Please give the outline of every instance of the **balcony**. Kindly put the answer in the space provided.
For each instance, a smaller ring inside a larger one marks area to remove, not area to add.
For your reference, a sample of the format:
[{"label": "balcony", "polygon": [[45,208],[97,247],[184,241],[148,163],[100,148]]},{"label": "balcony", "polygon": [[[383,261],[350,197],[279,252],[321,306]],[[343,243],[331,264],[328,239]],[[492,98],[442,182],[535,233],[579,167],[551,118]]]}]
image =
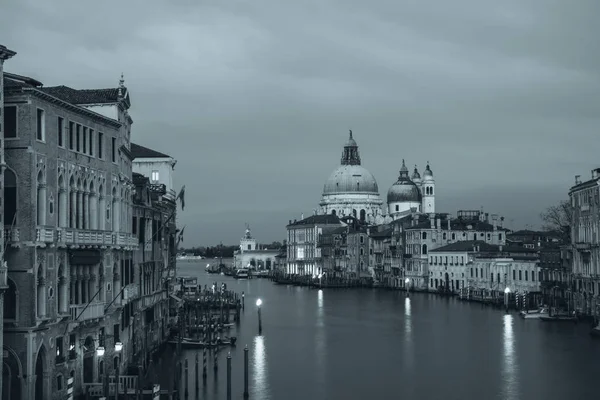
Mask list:
[{"label": "balcony", "polygon": [[124,288],[123,293],[123,304],[127,304],[128,303],[139,296],[139,285],[134,283],[133,284],[129,284]]},{"label": "balcony", "polygon": [[575,243],[575,247],[577,250],[584,251],[589,250],[591,249],[591,245],[590,243],[578,242],[580,243]]},{"label": "balcony", "polygon": [[165,291],[161,291],[150,295],[145,295],[142,299],[142,308],[147,308],[152,306],[167,298],[166,293]]},{"label": "balcony", "polygon": [[54,241],[54,230],[53,228],[43,227],[37,227],[36,230],[35,242],[48,243],[53,243]]},{"label": "balcony", "polygon": [[88,246],[110,246],[114,245],[121,246],[137,246],[137,239],[133,234],[125,233],[117,233],[109,231],[95,230],[86,230],[70,228],[61,228],[57,230],[57,240],[59,244],[64,244],[70,247],[83,245]]},{"label": "balcony", "polygon": [[4,231],[4,235],[6,243],[12,243],[19,242],[20,238],[20,233],[19,228],[5,228]]},{"label": "balcony", "polygon": [[85,304],[81,305],[71,305],[70,307],[71,317],[73,321],[78,321],[78,322],[95,319],[101,318],[104,316],[104,312],[105,302],[95,302],[97,303],[92,303],[86,306]]}]

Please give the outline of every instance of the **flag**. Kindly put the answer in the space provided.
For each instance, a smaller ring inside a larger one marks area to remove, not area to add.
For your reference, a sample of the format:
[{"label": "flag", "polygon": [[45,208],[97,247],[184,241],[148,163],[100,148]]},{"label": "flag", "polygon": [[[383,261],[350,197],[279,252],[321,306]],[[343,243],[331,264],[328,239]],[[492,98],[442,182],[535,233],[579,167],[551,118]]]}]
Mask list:
[{"label": "flag", "polygon": [[177,243],[178,245],[181,242],[183,242],[183,234],[185,229],[185,225],[179,233]]},{"label": "flag", "polygon": [[185,202],[184,196],[185,194],[185,184],[181,189],[176,199],[177,200],[178,198],[181,202],[182,211],[184,210]]}]

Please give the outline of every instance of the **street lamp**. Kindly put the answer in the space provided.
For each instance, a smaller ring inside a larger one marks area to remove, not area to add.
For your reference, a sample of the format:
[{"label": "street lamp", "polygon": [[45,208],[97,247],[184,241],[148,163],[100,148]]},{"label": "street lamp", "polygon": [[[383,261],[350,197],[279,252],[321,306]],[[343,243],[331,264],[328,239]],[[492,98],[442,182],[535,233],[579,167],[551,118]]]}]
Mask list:
[{"label": "street lamp", "polygon": [[103,357],[105,352],[105,348],[102,346],[98,346],[96,352],[97,350],[97,356],[99,357]]},{"label": "street lamp", "polygon": [[256,302],[256,305],[258,309],[258,317],[259,331],[259,335],[263,334],[262,333],[262,328],[261,309],[262,301],[259,297]]},{"label": "street lamp", "polygon": [[506,287],[504,291],[505,297],[505,309],[508,314],[508,303],[509,295],[511,291],[510,291],[509,287]]},{"label": "street lamp", "polygon": [[408,278],[405,279],[406,293],[406,297],[409,297],[409,287],[410,279]]}]

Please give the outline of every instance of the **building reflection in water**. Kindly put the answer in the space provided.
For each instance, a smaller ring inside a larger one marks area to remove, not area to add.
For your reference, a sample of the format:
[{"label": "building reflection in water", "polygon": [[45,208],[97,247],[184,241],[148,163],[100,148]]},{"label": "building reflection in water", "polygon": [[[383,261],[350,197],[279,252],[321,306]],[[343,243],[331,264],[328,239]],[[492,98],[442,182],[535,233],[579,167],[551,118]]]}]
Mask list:
[{"label": "building reflection in water", "polygon": [[318,290],[317,299],[316,328],[315,326],[315,349],[316,371],[316,375],[320,381],[324,382],[326,370],[325,363],[326,346],[325,333],[324,308],[323,309],[324,299],[323,300],[324,294],[322,290]]},{"label": "building reflection in water", "polygon": [[253,366],[250,370],[251,374],[254,378],[255,398],[267,399],[270,398],[270,392],[268,376],[267,354],[264,342],[264,336],[260,335],[255,337],[254,342],[254,351],[252,352],[253,358]]},{"label": "building reflection in water", "polygon": [[406,368],[412,368],[414,360],[414,349],[412,333],[411,300],[409,297],[405,297],[404,313],[405,311],[404,320],[404,356],[403,358]]},{"label": "building reflection in water", "polygon": [[507,399],[519,399],[519,385],[518,362],[515,353],[515,341],[513,333],[513,329],[514,319],[513,315],[507,314],[504,316],[503,327],[503,358],[502,379],[503,383],[502,388],[502,398]]}]

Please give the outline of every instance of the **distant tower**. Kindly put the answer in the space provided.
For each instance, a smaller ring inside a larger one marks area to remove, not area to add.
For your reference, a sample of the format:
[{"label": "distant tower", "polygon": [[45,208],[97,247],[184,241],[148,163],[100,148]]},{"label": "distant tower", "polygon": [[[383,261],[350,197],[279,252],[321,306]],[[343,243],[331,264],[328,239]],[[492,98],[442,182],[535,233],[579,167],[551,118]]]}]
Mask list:
[{"label": "distant tower", "polygon": [[429,162],[427,162],[426,168],[423,174],[423,177],[421,181],[422,203],[422,212],[427,214],[431,213],[435,213],[435,183],[432,172],[430,168]]},{"label": "distant tower", "polygon": [[421,177],[418,171],[417,166],[416,164],[413,173],[411,177],[411,179],[421,190]]},{"label": "distant tower", "polygon": [[257,245],[256,240],[252,237],[250,228],[248,224],[246,224],[246,229],[244,237],[241,239],[240,244],[240,250],[242,254],[244,251],[255,250],[257,249]]}]

